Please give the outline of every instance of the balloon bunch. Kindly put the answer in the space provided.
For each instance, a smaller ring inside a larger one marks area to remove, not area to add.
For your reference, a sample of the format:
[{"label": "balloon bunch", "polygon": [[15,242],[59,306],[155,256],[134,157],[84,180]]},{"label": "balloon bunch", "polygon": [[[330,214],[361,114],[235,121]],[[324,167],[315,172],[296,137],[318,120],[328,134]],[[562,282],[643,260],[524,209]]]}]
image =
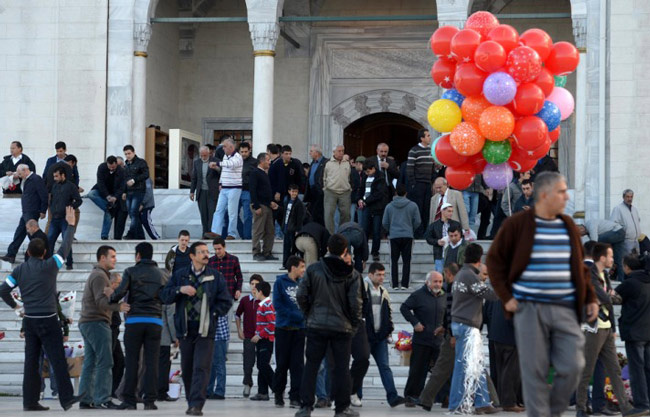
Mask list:
[{"label": "balloon bunch", "polygon": [[512,26],[502,24],[489,12],[481,11],[470,15],[463,30],[450,26],[443,26],[435,31],[430,40],[431,49],[437,58],[431,70],[431,76],[436,84],[445,89],[442,98],[432,103],[428,110],[428,120],[431,126],[443,134],[432,143],[432,155],[437,162],[446,166],[446,178],[453,188],[464,189],[471,185],[476,174],[482,173],[487,186],[498,190],[506,188],[513,177],[513,171],[524,172],[533,168],[539,159],[545,156],[560,134],[560,122],[572,114],[575,104],[573,97],[565,88],[566,75],[575,70],[579,61],[579,53],[575,46],[567,42],[553,42],[550,36],[540,28],[529,29],[520,35]]}]

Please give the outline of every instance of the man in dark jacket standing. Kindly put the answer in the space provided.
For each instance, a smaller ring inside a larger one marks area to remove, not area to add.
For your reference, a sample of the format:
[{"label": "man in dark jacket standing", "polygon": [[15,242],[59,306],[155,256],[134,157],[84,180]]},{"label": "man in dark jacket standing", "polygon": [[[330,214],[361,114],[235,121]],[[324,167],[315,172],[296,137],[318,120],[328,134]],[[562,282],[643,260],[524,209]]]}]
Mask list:
[{"label": "man in dark jacket standing", "polygon": [[413,326],[412,351],[409,369],[409,374],[405,388],[404,395],[407,407],[415,407],[424,385],[430,362],[435,362],[439,353],[442,337],[434,334],[435,330],[442,325],[446,306],[446,293],[442,290],[443,276],[434,270],[428,274],[424,285],[410,295],[400,307],[400,311],[406,320]]},{"label": "man in dark jacket standing", "polygon": [[3,191],[3,195],[6,197],[18,197],[23,191],[22,182],[24,182],[24,178],[21,178],[18,174],[18,166],[22,164],[27,165],[30,171],[36,173],[35,165],[29,157],[23,153],[23,148],[21,142],[17,141],[12,141],[10,147],[10,155],[5,156],[0,164],[0,176],[13,176],[14,180],[18,180],[19,182],[13,186]]},{"label": "man in dark jacket standing", "polygon": [[129,230],[126,235],[126,239],[137,239],[142,240],[145,238],[140,219],[140,214],[139,209],[145,196],[146,188],[146,179],[149,178],[149,169],[146,161],[138,157],[135,153],[133,145],[126,145],[123,149],[126,159],[125,164],[126,204],[128,213],[131,220]]},{"label": "man in dark jacket standing", "polygon": [[358,207],[359,212],[362,216],[363,222],[360,221],[365,230],[368,237],[372,237],[372,247],[371,252],[374,261],[379,261],[379,251],[382,235],[382,221],[384,210],[391,200],[390,188],[387,184],[385,175],[377,170],[377,166],[369,160],[364,161],[364,174],[361,180],[360,191],[357,195],[356,200],[353,200]]},{"label": "man in dark jacket standing", "polygon": [[431,139],[430,132],[426,129],[419,129],[418,136],[419,143],[411,148],[409,152],[406,167],[406,178],[409,189],[409,199],[417,204],[421,218],[420,226],[417,230],[415,238],[420,238],[423,234],[425,230],[425,226],[428,222],[431,203],[431,183],[436,175],[433,157],[431,155]]},{"label": "man in dark jacket standing", "polygon": [[[249,185],[251,193],[251,204],[253,211],[253,225],[252,248],[253,256],[255,261],[279,260],[271,254],[274,242],[274,228],[273,211],[278,209],[278,205],[273,199],[271,184],[267,172],[269,168],[269,156],[265,153],[260,153],[257,158],[258,164],[257,168],[250,173],[249,180]],[[260,239],[264,244],[260,247]]]},{"label": "man in dark jacket standing", "polygon": [[130,306],[130,310],[126,317],[124,338],[125,350],[125,382],[123,394],[124,402],[118,407],[122,409],[135,410],[137,402],[136,395],[140,354],[141,349],[144,348],[145,374],[143,386],[145,390],[145,410],[157,410],[154,403],[157,398],[158,370],[158,364],[161,334],[163,325],[162,318],[162,307],[159,293],[163,285],[163,276],[156,262],[152,260],[153,254],[153,246],[146,242],[140,242],[135,249],[135,255],[136,265],[125,270],[119,287],[114,292],[109,286],[105,291],[111,303],[117,303],[128,293],[127,302]]},{"label": "man in dark jacket standing", "polygon": [[32,219],[44,219],[47,211],[48,201],[46,184],[41,177],[31,171],[27,165],[21,164],[15,169],[22,182],[22,194],[21,199],[22,215],[12,241],[7,250],[7,255],[0,258],[2,260],[10,263],[14,262],[17,253],[26,236],[26,222]]},{"label": "man in dark jacket standing", "polygon": [[115,211],[115,208],[119,206],[122,195],[125,191],[124,169],[118,166],[117,159],[115,156],[111,155],[102,163],[98,167],[96,177],[96,183],[88,194],[88,196],[104,213],[101,234],[100,236],[102,240],[107,240],[109,236],[112,220],[111,212]]},{"label": "man in dark jacket standing", "polygon": [[297,232],[302,228],[306,211],[303,203],[298,197],[299,189],[299,185],[292,183],[289,187],[289,193],[283,201],[282,205],[278,211],[278,216],[280,221],[280,225],[284,235],[283,242],[283,248],[282,267],[287,269],[286,264],[289,257],[293,252],[295,244],[295,237]]},{"label": "man in dark jacket standing", "polygon": [[329,255],[309,267],[297,290],[296,299],[306,318],[307,336],[306,361],[301,386],[301,409],[296,413],[296,417],[309,417],[313,408],[317,373],[328,348],[332,349],[334,364],[334,372],[331,383],[336,388],[335,417],[355,417],[359,414],[350,408],[350,378],[349,365],[351,350],[351,339],[356,330],[357,326],[361,325],[362,303],[361,299],[360,276],[344,259],[348,258],[348,243],[342,235],[334,234],[328,241]]},{"label": "man in dark jacket standing", "polygon": [[321,145],[311,144],[309,154],[312,160],[309,171],[305,196],[304,201],[309,204],[309,209],[313,217],[314,221],[324,226],[324,202],[323,179],[324,169],[325,165],[329,160],[323,156]]},{"label": "man in dark jacket standing", "polygon": [[[65,220],[65,215],[66,207],[72,206],[75,210],[83,203],[78,191],[78,187],[66,178],[65,171],[63,167],[57,167],[54,172],[54,178],[55,182],[52,189],[49,211],[50,210],[52,217],[48,234],[48,240],[51,254],[53,253],[55,244],[60,234],[64,233],[67,228],[67,223]],[[72,250],[71,250],[66,261],[66,269],[70,271],[73,267]]]},{"label": "man in dark jacket standing", "polygon": [[269,168],[269,176],[274,196],[274,201],[280,205],[288,194],[288,189],[289,185],[294,184],[300,187],[303,181],[302,174],[302,163],[297,159],[292,157],[292,148],[287,145],[281,147],[281,157],[274,161]]},{"label": "man in dark jacket standing", "polygon": [[251,201],[249,182],[250,176],[250,172],[257,168],[257,159],[252,156],[252,151],[250,143],[246,142],[242,142],[239,148],[239,152],[243,159],[242,176],[242,192],[240,198],[240,208],[242,211],[242,217],[239,218],[238,223],[238,230],[243,239],[252,239],[252,221],[253,217],[250,205]]},{"label": "man in dark jacket standing", "polygon": [[189,248],[192,265],[175,272],[159,295],[164,304],[176,303],[176,308],[174,317],[177,337],[180,342],[182,377],[188,403],[187,415],[199,416],[203,415],[202,410],[206,400],[206,388],[209,381],[213,348],[216,331],[217,317],[226,315],[233,303],[233,298],[227,288],[226,283],[221,273],[207,267],[209,259],[209,248],[204,242],[195,242]]},{"label": "man in dark jacket standing", "polygon": [[200,158],[194,162],[193,167],[190,190],[190,200],[197,201],[201,219],[203,239],[212,236],[210,229],[213,215],[216,208],[216,203],[219,191],[219,167],[210,167],[210,162],[217,162],[216,158],[210,156],[210,149],[206,146],[202,146],[199,151]]},{"label": "man in dark jacket standing", "polygon": [[454,209],[452,205],[448,203],[443,203],[441,207],[441,213],[440,218],[436,220],[427,227],[424,237],[429,245],[433,245],[433,253],[435,268],[437,271],[442,273],[444,266],[443,250],[449,242],[448,232],[451,227],[461,229],[461,224],[458,222],[452,219]]}]

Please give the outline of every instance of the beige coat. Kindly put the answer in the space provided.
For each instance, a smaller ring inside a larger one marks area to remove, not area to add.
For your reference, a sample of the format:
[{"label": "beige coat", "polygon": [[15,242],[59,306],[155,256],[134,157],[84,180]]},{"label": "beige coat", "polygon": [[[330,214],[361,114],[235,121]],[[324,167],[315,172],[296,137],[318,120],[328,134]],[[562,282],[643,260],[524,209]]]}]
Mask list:
[{"label": "beige coat", "polygon": [[350,177],[351,167],[350,163],[347,161],[343,161],[339,162],[335,159],[331,159],[325,165],[323,177],[323,189],[336,194],[342,194],[351,191]]},{"label": "beige coat", "polygon": [[[453,212],[452,219],[460,223],[463,230],[469,230],[469,223],[467,210],[463,198],[462,192],[455,190],[447,189],[446,194],[446,202],[453,206]],[[433,223],[438,205],[440,201],[441,195],[436,193],[431,199],[430,213],[429,220],[429,224]]]}]

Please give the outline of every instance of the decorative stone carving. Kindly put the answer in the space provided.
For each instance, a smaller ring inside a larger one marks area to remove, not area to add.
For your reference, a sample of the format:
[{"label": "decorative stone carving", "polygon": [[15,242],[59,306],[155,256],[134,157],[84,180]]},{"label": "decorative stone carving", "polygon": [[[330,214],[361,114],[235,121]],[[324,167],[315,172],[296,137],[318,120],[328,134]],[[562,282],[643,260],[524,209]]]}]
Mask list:
[{"label": "decorative stone carving", "polygon": [[282,13],[284,0],[246,0],[249,28],[253,45],[255,51],[274,51],[280,31],[279,22],[279,17]]},{"label": "decorative stone carving", "polygon": [[151,24],[147,23],[136,23],[134,26],[134,30],[133,34],[134,38],[134,50],[141,52],[146,52],[148,47],[149,42],[151,38],[151,30],[152,32]]},{"label": "decorative stone carving", "polygon": [[406,116],[409,116],[412,111],[416,109],[415,97],[409,94],[405,94],[402,98],[403,104],[401,108],[400,113]]},{"label": "decorative stone carving", "polygon": [[333,110],[331,114],[335,122],[344,128],[350,124],[350,119],[346,116],[345,116],[343,108],[339,107],[338,107]]},{"label": "decorative stone carving", "polygon": [[389,112],[389,108],[392,103],[390,92],[386,91],[385,91],[383,92],[382,92],[378,102],[380,103],[382,113],[383,112]]},{"label": "decorative stone carving", "polygon": [[584,17],[573,17],[572,20],[573,31],[575,42],[576,47],[581,51],[585,50],[587,46],[587,20],[586,16]]},{"label": "decorative stone carving", "polygon": [[277,23],[248,23],[254,50],[275,50],[280,29],[279,24]]},{"label": "decorative stone carving", "polygon": [[355,104],[355,108],[359,113],[361,117],[366,116],[366,115],[370,114],[371,110],[367,105],[368,97],[365,95],[359,95],[354,98]]}]

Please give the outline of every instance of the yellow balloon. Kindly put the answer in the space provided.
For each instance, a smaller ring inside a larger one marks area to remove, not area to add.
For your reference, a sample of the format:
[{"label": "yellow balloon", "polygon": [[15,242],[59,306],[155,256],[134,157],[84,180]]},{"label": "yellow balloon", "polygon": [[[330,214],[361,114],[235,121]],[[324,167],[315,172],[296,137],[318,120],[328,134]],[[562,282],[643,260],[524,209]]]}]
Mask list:
[{"label": "yellow balloon", "polygon": [[427,116],[429,123],[436,131],[445,133],[452,131],[454,127],[462,121],[462,115],[460,107],[453,101],[448,99],[440,99],[433,102],[429,107]]}]

